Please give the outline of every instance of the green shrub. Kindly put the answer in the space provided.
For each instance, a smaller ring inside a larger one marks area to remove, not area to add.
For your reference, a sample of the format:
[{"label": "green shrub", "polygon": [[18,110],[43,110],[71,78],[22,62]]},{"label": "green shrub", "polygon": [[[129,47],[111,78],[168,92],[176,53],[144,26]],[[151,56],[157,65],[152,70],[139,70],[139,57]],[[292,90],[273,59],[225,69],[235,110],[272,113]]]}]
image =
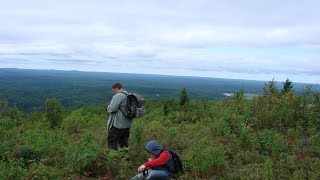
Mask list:
[{"label": "green shrub", "polygon": [[260,150],[259,148],[260,153],[266,153],[269,155],[278,155],[279,153],[280,152],[284,150],[285,146],[285,144],[283,144],[283,139],[284,137],[277,133],[271,130],[266,129],[264,130],[263,130],[257,134],[257,138],[260,145]]},{"label": "green shrub", "polygon": [[1,160],[0,163],[0,177],[4,179],[13,179],[22,180],[27,179],[28,175],[28,170],[24,167],[24,163],[21,160],[17,159],[11,159],[7,160]]},{"label": "green shrub", "polygon": [[99,152],[99,148],[100,147],[95,144],[89,144],[85,142],[75,142],[77,143],[70,144],[66,149],[65,158],[68,166],[71,171],[80,174],[85,170],[89,168],[93,165],[98,158]]},{"label": "green shrub", "polygon": [[240,167],[238,167],[238,166],[231,169],[229,171],[226,179],[239,179],[243,180],[252,179],[262,179],[263,164],[257,163],[253,163],[249,164],[246,164]]},{"label": "green shrub", "polygon": [[26,167],[27,166],[28,168],[28,165],[32,163],[36,163],[40,161],[40,153],[34,150],[27,147],[21,147],[19,151],[19,155],[22,159]]},{"label": "green shrub", "polygon": [[306,174],[303,170],[299,169],[298,169],[294,170],[294,171],[291,178],[289,179],[293,180],[297,180],[306,179]]},{"label": "green shrub", "polygon": [[263,174],[263,179],[267,180],[271,180],[275,178],[273,171],[273,163],[271,159],[266,159],[268,160],[264,163]]},{"label": "green shrub", "polygon": [[57,127],[59,127],[61,123],[63,118],[62,117],[62,108],[60,102],[55,98],[51,99],[47,99],[46,102],[46,116],[48,121],[49,121],[52,128]]},{"label": "green shrub", "polygon": [[69,133],[69,134],[78,133],[82,132],[87,126],[88,128],[88,120],[83,116],[82,115],[81,110],[75,110],[68,116],[64,119],[61,125],[61,127]]},{"label": "green shrub", "polygon": [[227,121],[223,118],[220,118],[215,124],[215,130],[217,134],[222,136],[230,134],[231,130],[230,126]]},{"label": "green shrub", "polygon": [[125,179],[129,179],[129,177],[134,175],[136,172],[135,170],[138,168],[134,167],[134,169],[131,163],[130,163],[128,154],[127,149],[121,149],[117,151],[112,150],[111,149],[107,155],[108,170],[109,170],[114,178],[114,179],[118,179],[120,180]]},{"label": "green shrub", "polygon": [[11,156],[12,156],[12,151],[8,144],[6,142],[0,141],[0,160],[2,160]]},{"label": "green shrub", "polygon": [[176,138],[177,134],[177,132],[175,128],[173,127],[169,127],[167,130],[167,141],[169,146],[171,146]]},{"label": "green shrub", "polygon": [[188,172],[190,172],[193,177],[200,177],[205,178],[213,176],[221,176],[224,172],[224,168],[226,167],[227,163],[225,159],[223,146],[215,146],[209,145],[208,140],[207,138],[196,137],[195,141],[194,139],[195,144],[192,146],[187,154],[186,159],[186,163],[185,165]]},{"label": "green shrub", "polygon": [[67,138],[64,132],[57,130],[53,131],[49,129],[49,130],[32,129],[25,132],[21,139],[20,139],[23,143],[23,147],[31,149],[39,154],[40,158],[44,160],[47,165],[62,167],[63,167],[67,164],[66,163],[63,159],[65,152],[65,147],[67,147],[69,143]]},{"label": "green shrub", "polygon": [[[3,111],[0,120],[0,179],[72,179],[127,179],[136,174],[136,168],[145,161],[148,156],[144,149],[145,143],[150,140],[156,140],[165,147],[170,147],[180,154],[186,171],[178,179],[320,179],[319,166],[320,147],[319,122],[319,102],[312,101],[298,95],[291,91],[284,93],[277,93],[273,83],[266,87],[265,95],[257,97],[251,100],[246,100],[240,92],[233,99],[212,101],[191,101],[180,108],[179,99],[164,101],[146,101],[147,112],[144,117],[135,120],[131,130],[129,148],[116,151],[107,149],[106,117],[105,106],[84,106],[80,108],[61,109],[61,117],[65,117],[60,127],[50,128],[52,124],[47,119],[48,112],[37,112],[21,114],[18,124],[10,118],[10,111]],[[162,109],[165,102],[168,109]],[[310,109],[307,103],[314,103]]]},{"label": "green shrub", "polygon": [[143,139],[145,132],[144,133],[145,129],[144,131],[145,126],[143,121],[139,120],[135,122],[134,121],[134,125],[131,131],[132,140],[139,145],[141,145],[143,143]]},{"label": "green shrub", "polygon": [[313,146],[312,151],[313,155],[317,157],[320,157],[320,134],[318,134],[311,137],[312,148]]},{"label": "green shrub", "polygon": [[32,164],[29,171],[29,178],[35,180],[58,180],[62,178],[64,174],[62,170],[51,166],[48,166],[41,162],[42,163],[36,164]]},{"label": "green shrub", "polygon": [[14,128],[16,126],[16,122],[12,119],[8,117],[2,117],[4,118],[0,118],[0,125],[1,129],[8,129],[6,130]]}]

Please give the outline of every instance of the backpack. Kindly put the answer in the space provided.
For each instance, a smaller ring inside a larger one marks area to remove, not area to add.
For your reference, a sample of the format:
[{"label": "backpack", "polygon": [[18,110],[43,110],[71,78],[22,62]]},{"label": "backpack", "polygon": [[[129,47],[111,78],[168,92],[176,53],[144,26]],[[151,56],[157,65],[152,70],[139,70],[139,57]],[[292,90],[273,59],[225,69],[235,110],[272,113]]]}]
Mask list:
[{"label": "backpack", "polygon": [[127,93],[121,92],[127,96],[127,100],[126,104],[125,109],[120,109],[123,114],[125,117],[130,119],[134,118],[138,118],[143,116],[145,112],[144,103],[145,99],[140,95],[135,93]]},{"label": "backpack", "polygon": [[169,152],[173,160],[174,164],[174,168],[172,172],[173,174],[177,174],[181,172],[183,172],[183,167],[181,159],[179,155],[172,150],[170,149],[163,149]]}]

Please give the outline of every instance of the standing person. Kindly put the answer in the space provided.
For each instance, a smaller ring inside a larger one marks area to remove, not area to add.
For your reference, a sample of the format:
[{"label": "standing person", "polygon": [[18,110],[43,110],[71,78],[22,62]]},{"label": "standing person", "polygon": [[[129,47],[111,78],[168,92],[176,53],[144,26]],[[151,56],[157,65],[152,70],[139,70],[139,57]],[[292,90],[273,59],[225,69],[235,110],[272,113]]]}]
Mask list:
[{"label": "standing person", "polygon": [[148,160],[148,162],[146,162],[139,167],[138,170],[140,173],[130,179],[132,180],[141,180],[145,179],[149,180],[164,180],[171,179],[169,178],[173,175],[174,167],[174,162],[171,154],[155,141],[149,141],[145,147],[146,151],[152,156]]},{"label": "standing person", "polygon": [[124,90],[121,84],[119,83],[115,83],[112,87],[112,91],[114,94],[111,101],[110,105],[108,105],[107,110],[110,114],[109,115],[108,122],[107,127],[108,125],[108,147],[111,149],[117,150],[119,145],[121,147],[119,148],[128,147],[128,140],[131,126],[132,122],[132,119],[126,118],[122,112],[126,105],[128,92]]}]

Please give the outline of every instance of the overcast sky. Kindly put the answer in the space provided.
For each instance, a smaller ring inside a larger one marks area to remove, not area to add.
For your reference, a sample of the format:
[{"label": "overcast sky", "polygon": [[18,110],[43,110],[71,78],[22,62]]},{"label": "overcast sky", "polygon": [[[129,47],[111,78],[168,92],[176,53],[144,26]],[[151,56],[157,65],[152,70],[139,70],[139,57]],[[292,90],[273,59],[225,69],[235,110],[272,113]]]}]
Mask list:
[{"label": "overcast sky", "polygon": [[268,80],[274,78],[278,81],[283,81],[287,78],[297,82],[307,82],[320,83],[320,1],[316,0],[183,0],[88,0],[29,0],[25,1],[11,0],[0,0],[0,68],[19,68],[73,70],[176,75]]}]

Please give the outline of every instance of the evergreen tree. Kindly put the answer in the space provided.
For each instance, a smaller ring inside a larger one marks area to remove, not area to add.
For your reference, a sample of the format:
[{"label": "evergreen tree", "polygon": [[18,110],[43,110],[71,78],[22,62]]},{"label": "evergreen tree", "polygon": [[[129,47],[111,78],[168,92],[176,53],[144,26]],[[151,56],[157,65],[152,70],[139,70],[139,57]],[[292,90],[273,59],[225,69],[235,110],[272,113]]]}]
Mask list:
[{"label": "evergreen tree", "polygon": [[277,94],[278,92],[278,90],[276,86],[276,82],[273,78],[272,80],[264,84],[264,89],[263,87],[264,93],[264,95],[268,95]]},{"label": "evergreen tree", "polygon": [[60,126],[60,125],[62,121],[62,108],[60,102],[55,98],[51,99],[47,99],[46,102],[46,116],[48,121],[49,121],[52,128]]},{"label": "evergreen tree", "polygon": [[180,94],[180,105],[183,106],[189,102],[189,99],[186,88],[183,88],[183,89]]},{"label": "evergreen tree", "polygon": [[14,108],[10,108],[9,115],[10,118],[14,121],[16,125],[20,125],[21,113],[20,113],[18,108],[17,107],[17,106],[12,107]]},{"label": "evergreen tree", "polygon": [[9,108],[7,99],[3,98],[1,99],[0,100],[0,118],[2,116],[6,116],[8,114],[8,110]]},{"label": "evergreen tree", "polygon": [[164,104],[162,108],[163,108],[163,112],[165,116],[167,116],[169,112],[169,108],[167,103],[165,101]]},{"label": "evergreen tree", "polygon": [[282,93],[289,93],[287,92],[291,91],[292,87],[293,89],[292,81],[291,81],[287,78],[285,82],[283,84],[283,88]]},{"label": "evergreen tree", "polygon": [[245,108],[245,98],[244,91],[243,89],[239,89],[241,90],[234,93],[234,105],[233,105],[235,109],[235,111],[241,114],[244,112]]}]

